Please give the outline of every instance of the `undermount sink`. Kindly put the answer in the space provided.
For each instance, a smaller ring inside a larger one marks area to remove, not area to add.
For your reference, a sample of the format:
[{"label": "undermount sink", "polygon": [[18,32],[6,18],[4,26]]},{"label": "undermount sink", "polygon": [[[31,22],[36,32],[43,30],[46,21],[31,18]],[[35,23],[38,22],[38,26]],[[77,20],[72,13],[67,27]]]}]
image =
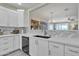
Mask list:
[{"label": "undermount sink", "polygon": [[38,35],[35,35],[34,37],[45,38],[47,39],[51,37],[48,36]]}]

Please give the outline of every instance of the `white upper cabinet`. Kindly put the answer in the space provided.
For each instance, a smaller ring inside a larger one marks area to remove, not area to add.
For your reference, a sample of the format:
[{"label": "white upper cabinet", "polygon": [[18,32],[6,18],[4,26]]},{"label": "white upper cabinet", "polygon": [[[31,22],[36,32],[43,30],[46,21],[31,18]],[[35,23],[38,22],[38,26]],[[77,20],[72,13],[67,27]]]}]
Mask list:
[{"label": "white upper cabinet", "polygon": [[11,10],[4,7],[1,7],[0,5],[0,26],[4,26],[13,27],[25,27],[24,24],[24,10],[20,10],[16,11]]},{"label": "white upper cabinet", "polygon": [[24,10],[17,10],[18,16],[18,27],[25,27],[24,24]]},{"label": "white upper cabinet", "polygon": [[8,14],[9,14],[8,26],[15,27],[19,26],[18,25],[18,17],[17,12],[11,11],[10,10]]},{"label": "white upper cabinet", "polygon": [[7,12],[6,8],[0,7],[0,26],[7,26],[8,14],[8,10]]}]

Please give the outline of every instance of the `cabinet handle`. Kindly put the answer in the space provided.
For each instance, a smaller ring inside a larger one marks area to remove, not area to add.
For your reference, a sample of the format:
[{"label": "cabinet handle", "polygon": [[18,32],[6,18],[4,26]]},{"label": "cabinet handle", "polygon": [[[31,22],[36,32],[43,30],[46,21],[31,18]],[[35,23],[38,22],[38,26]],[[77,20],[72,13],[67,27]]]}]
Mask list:
[{"label": "cabinet handle", "polygon": [[6,49],[2,49],[4,50],[8,50],[8,48],[4,48]]},{"label": "cabinet handle", "polygon": [[75,51],[70,49],[68,50],[75,53],[79,53],[78,51]]},{"label": "cabinet handle", "polygon": [[49,55],[51,55],[51,51],[49,49]]},{"label": "cabinet handle", "polygon": [[58,46],[54,45],[53,46],[53,47],[58,48],[60,48]]},{"label": "cabinet handle", "polygon": [[2,43],[4,44],[8,44],[8,42],[4,42],[6,43]]}]

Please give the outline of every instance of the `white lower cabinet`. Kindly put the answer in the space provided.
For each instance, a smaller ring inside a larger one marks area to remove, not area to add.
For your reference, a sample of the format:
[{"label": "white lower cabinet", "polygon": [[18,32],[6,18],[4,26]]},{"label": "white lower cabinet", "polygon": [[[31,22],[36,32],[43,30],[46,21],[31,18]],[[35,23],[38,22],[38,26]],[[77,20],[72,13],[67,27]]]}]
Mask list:
[{"label": "white lower cabinet", "polygon": [[20,44],[19,40],[20,42],[19,36],[6,36],[4,37],[0,37],[0,55],[3,55],[13,51],[17,49],[20,49]]},{"label": "white lower cabinet", "polygon": [[64,56],[64,45],[52,42],[49,42],[49,56]]},{"label": "white lower cabinet", "polygon": [[38,47],[38,39],[34,37],[30,37],[29,40],[29,54],[33,56],[37,56],[39,54],[37,53]]},{"label": "white lower cabinet", "polygon": [[33,56],[47,56],[48,54],[48,41],[42,40],[41,38],[31,37],[29,39],[29,54]]},{"label": "white lower cabinet", "polygon": [[0,38],[0,55],[4,55],[4,54],[8,53],[13,50],[13,37],[4,37]]},{"label": "white lower cabinet", "polygon": [[65,56],[79,56],[79,47],[69,46],[65,46]]},{"label": "white lower cabinet", "polygon": [[37,54],[37,46],[38,48],[37,43],[38,42],[37,39],[33,38],[35,37],[30,37],[29,40],[29,54],[33,56],[36,56]]},{"label": "white lower cabinet", "polygon": [[40,39],[39,41],[38,39],[38,56],[48,56],[48,42],[45,38],[45,40]]},{"label": "white lower cabinet", "polygon": [[21,48],[20,47],[20,37],[21,36],[18,35],[14,36],[13,45],[14,50]]}]

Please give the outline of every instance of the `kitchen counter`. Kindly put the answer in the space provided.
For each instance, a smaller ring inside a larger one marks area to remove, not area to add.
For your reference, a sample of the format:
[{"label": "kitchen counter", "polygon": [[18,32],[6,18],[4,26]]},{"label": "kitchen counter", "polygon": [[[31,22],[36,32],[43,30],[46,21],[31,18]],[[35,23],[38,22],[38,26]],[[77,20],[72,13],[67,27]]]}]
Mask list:
[{"label": "kitchen counter", "polygon": [[19,35],[23,35],[21,34],[7,34],[5,35],[0,35],[0,37],[12,36]]},{"label": "kitchen counter", "polygon": [[[50,41],[54,42],[67,45],[78,47],[79,47],[79,39],[77,38],[70,38],[62,37],[64,38],[58,37],[52,37],[48,39],[43,39],[41,40],[46,40],[50,42],[52,42]],[[31,37],[33,37],[32,35]],[[36,38],[38,38],[37,36]]]},{"label": "kitchen counter", "polygon": [[[52,37],[48,39],[41,39],[44,40],[50,41],[63,44],[67,45],[71,45],[74,46],[79,47],[79,39],[77,38],[70,38],[62,37],[64,38],[60,37]],[[32,34],[26,33],[28,34],[10,34],[4,35],[0,35],[0,37],[13,36],[17,35],[30,37],[35,37],[33,36],[37,34]],[[37,36],[36,38],[38,38]]]},{"label": "kitchen counter", "polygon": [[[44,40],[55,42],[67,45],[71,45],[74,46],[79,47],[79,38],[77,37],[73,38],[69,37],[52,37],[48,39],[41,39]],[[33,36],[37,34],[32,34],[26,33],[28,34],[18,34],[20,35],[30,37],[35,37]],[[36,38],[38,38],[37,36]]]}]

